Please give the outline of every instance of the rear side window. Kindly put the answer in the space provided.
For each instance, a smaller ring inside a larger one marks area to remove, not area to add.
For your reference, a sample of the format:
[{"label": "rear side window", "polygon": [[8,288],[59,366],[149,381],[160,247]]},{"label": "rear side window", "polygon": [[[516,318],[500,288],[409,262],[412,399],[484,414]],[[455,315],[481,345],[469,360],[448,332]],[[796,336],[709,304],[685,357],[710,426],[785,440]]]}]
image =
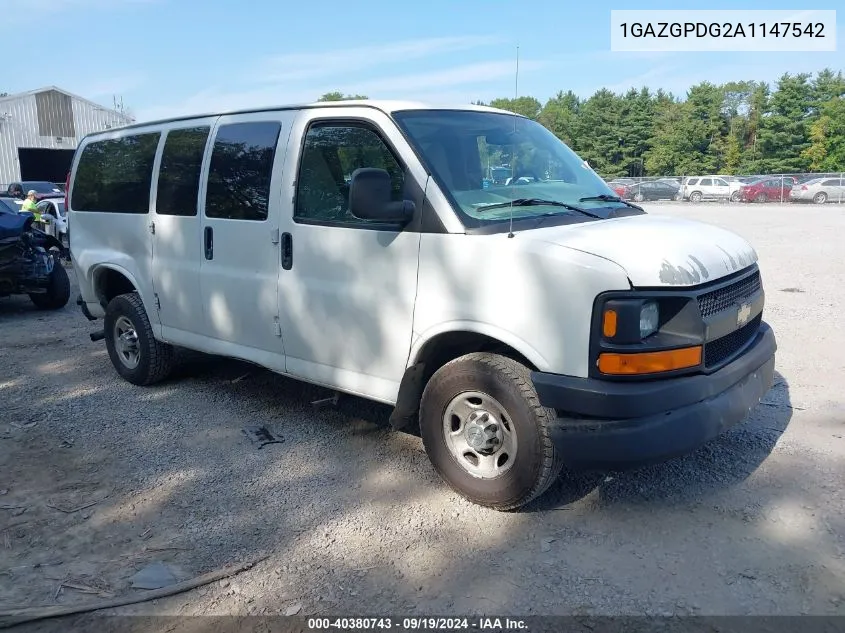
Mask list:
[{"label": "rear side window", "polygon": [[272,170],[281,126],[280,122],[246,122],[223,125],[218,129],[210,162],[205,210],[206,217],[213,218],[265,221],[267,217]]},{"label": "rear side window", "polygon": [[687,181],[687,185],[697,185],[698,183],[698,178],[692,178]]},{"label": "rear side window", "polygon": [[156,212],[163,215],[196,216],[201,168],[205,147],[210,130],[210,126],[173,130],[167,133],[159,172],[156,205]]},{"label": "rear side window", "polygon": [[92,142],[85,146],[80,157],[72,189],[71,206],[76,211],[109,212],[147,214],[149,209],[150,191],[154,159],[161,134],[156,132]]},{"label": "rear side window", "polygon": [[703,180],[702,178],[700,185],[703,186],[711,186],[712,183],[712,179],[708,178],[704,178]]},{"label": "rear side window", "polygon": [[823,186],[828,186],[826,187],[834,186],[838,186],[840,185],[840,181],[836,179],[831,179],[829,180],[825,180],[824,182],[820,183],[822,187]]}]

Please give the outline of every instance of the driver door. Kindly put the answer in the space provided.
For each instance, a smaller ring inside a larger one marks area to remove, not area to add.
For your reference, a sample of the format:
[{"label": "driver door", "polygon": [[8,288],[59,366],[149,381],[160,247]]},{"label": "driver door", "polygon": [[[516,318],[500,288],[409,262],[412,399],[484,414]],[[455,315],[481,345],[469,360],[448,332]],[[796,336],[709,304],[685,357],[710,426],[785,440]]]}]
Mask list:
[{"label": "driver door", "polygon": [[406,198],[406,188],[415,181],[409,167],[415,156],[388,116],[369,108],[344,108],[343,118],[320,111],[304,111],[293,128],[283,185],[284,199],[294,201],[293,208],[281,218],[282,246],[279,301],[288,374],[388,403],[394,403],[410,351],[417,280],[420,232],[409,226],[396,226],[355,218],[348,210],[348,184],[353,170],[364,167],[384,168],[391,176],[393,195]]}]

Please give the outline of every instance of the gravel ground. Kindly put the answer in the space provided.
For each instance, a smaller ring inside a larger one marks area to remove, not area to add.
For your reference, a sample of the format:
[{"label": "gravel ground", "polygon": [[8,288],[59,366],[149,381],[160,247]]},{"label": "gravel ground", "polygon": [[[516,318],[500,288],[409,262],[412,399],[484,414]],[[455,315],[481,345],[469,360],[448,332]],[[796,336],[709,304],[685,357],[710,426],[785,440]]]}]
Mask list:
[{"label": "gravel ground", "polygon": [[[472,505],[453,494],[436,476],[417,437],[386,429],[387,408],[346,398],[337,410],[310,405],[329,393],[234,361],[187,360],[178,378],[152,388],[136,388],[116,377],[102,343],[88,340],[93,328],[73,303],[55,313],[37,313],[24,296],[0,302],[0,607],[70,604],[130,593],[129,578],[147,563],[162,561],[182,580],[238,560],[267,555],[266,560],[237,577],[183,594],[118,610],[125,614],[520,614],[845,614],[845,427],[845,379],[841,237],[845,232],[845,209],[834,207],[652,204],[651,212],[696,218],[732,229],[751,240],[759,252],[767,295],[767,318],[779,337],[777,384],[747,422],[688,457],[627,474],[565,476],[538,502],[519,513],[498,513]],[[256,450],[241,428],[265,423],[285,440]]]}]

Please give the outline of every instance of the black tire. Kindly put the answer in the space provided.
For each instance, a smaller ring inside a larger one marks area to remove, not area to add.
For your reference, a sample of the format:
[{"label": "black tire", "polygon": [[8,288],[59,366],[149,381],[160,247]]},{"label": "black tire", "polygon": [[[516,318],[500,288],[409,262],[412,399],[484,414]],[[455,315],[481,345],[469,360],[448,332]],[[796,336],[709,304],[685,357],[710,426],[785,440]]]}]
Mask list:
[{"label": "black tire", "polygon": [[[459,494],[474,503],[502,511],[513,510],[523,506],[542,494],[559,476],[563,463],[553,440],[551,427],[556,417],[555,412],[540,405],[529,371],[525,366],[507,357],[488,353],[472,353],[453,360],[437,370],[427,384],[422,397],[419,417],[421,434],[426,451],[435,469],[448,485]],[[516,455],[510,468],[500,476],[484,479],[471,475],[458,461],[447,444],[444,418],[450,402],[462,393],[481,392],[501,403],[506,415],[505,426],[514,432],[517,440]]]},{"label": "black tire", "polygon": [[[104,324],[106,346],[114,368],[124,379],[133,384],[141,386],[150,385],[165,379],[170,375],[174,365],[174,351],[172,346],[155,339],[149,319],[140,296],[135,292],[117,296],[110,301],[106,309]],[[128,320],[134,329],[137,349],[137,365],[131,366],[124,361],[117,347],[116,324],[125,323],[124,319]]]},{"label": "black tire", "polygon": [[699,203],[702,201],[703,197],[702,193],[697,191],[696,192],[692,192],[690,195],[689,200],[694,203]]},{"label": "black tire", "polygon": [[741,193],[738,191],[736,191],[732,193],[730,197],[730,201],[736,203],[741,201]]},{"label": "black tire", "polygon": [[53,269],[50,274],[46,293],[35,293],[29,294],[30,299],[37,308],[44,310],[57,310],[63,308],[68,303],[70,296],[70,281],[67,272],[60,261],[56,258]]},{"label": "black tire", "polygon": [[768,202],[768,198],[767,194],[761,192],[754,198],[755,202],[760,203],[764,203]]},{"label": "black tire", "polygon": [[813,198],[813,202],[816,204],[825,204],[827,201],[827,194],[824,192],[818,192]]}]

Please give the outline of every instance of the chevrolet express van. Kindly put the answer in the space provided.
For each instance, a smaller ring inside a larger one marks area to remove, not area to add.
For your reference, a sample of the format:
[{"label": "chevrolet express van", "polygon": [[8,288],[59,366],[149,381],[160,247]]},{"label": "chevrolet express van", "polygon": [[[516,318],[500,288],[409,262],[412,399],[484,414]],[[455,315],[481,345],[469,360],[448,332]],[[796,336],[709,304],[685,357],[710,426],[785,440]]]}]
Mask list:
[{"label": "chevrolet express van", "polygon": [[[150,385],[168,377],[175,346],[246,360],[291,377],[394,406],[390,424],[399,429],[417,425],[433,467],[451,487],[473,502],[501,510],[517,509],[543,493],[563,468],[624,468],[687,453],[745,418],[772,385],[776,344],[772,329],[763,321],[764,293],[755,250],[739,236],[711,225],[652,215],[618,198],[586,163],[539,123],[508,112],[474,105],[442,109],[415,103],[348,101],[194,116],[133,125],[86,136],[75,153],[68,189],[72,257],[80,287],[80,307],[90,319],[104,319],[103,337],[116,372],[135,385]],[[511,169],[509,185],[485,178],[490,164]]]}]

